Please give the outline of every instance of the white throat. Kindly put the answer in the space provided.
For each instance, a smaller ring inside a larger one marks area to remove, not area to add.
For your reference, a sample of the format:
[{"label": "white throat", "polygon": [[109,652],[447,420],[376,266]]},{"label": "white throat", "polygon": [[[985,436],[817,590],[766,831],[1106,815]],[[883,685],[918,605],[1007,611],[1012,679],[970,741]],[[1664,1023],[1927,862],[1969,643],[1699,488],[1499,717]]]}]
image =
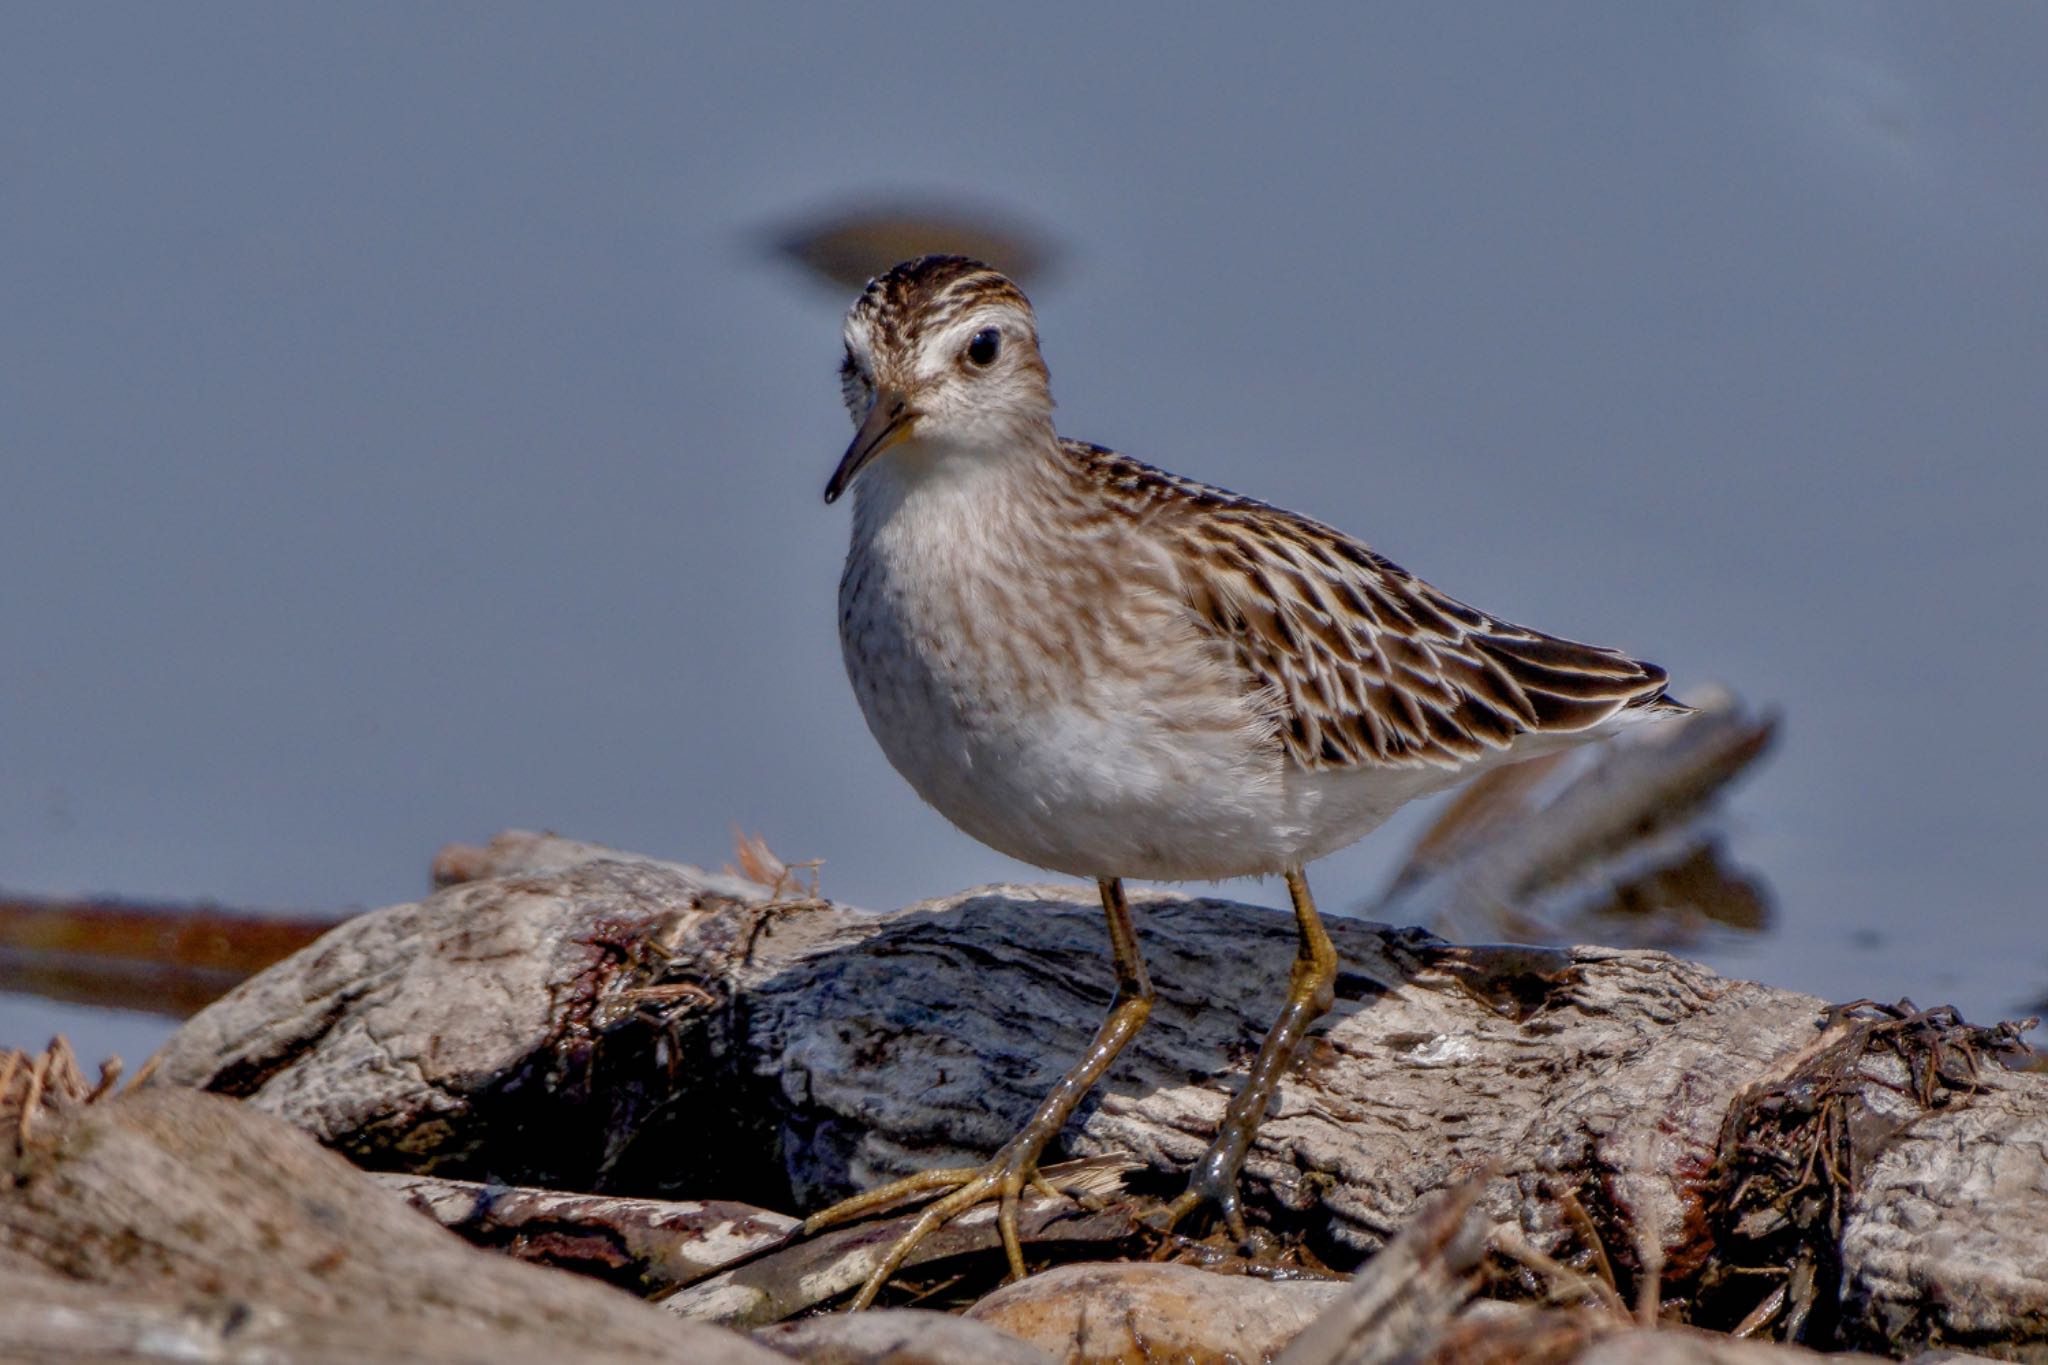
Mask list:
[{"label": "white throat", "polygon": [[863,470],[854,485],[854,536],[858,539],[910,508],[925,516],[946,507],[979,506],[991,508],[1010,504],[1021,491],[1046,477],[1050,461],[1059,458],[1057,440],[1048,428],[996,442],[915,436],[892,447]]}]

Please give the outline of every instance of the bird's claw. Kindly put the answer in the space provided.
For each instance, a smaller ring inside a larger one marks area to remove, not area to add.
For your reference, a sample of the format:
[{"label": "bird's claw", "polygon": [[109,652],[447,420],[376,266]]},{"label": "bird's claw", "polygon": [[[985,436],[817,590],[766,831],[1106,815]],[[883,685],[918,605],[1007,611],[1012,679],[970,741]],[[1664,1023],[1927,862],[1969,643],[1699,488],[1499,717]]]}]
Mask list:
[{"label": "bird's claw", "polygon": [[1142,1221],[1161,1236],[1170,1236],[1189,1215],[1205,1205],[1211,1206],[1235,1243],[1242,1249],[1252,1249],[1255,1241],[1243,1215],[1241,1200],[1234,1179],[1225,1184],[1215,1185],[1196,1176],[1178,1197],[1147,1215]]},{"label": "bird's claw", "polygon": [[946,1169],[919,1173],[848,1199],[808,1218],[802,1228],[805,1235],[866,1215],[915,1194],[952,1188],[923,1210],[914,1223],[889,1248],[853,1299],[848,1311],[863,1311],[929,1234],[966,1211],[992,1197],[999,1200],[997,1223],[1008,1263],[1008,1280],[1022,1279],[1026,1273],[1019,1224],[1020,1199],[1026,1187],[1053,1198],[1060,1194],[1038,1171],[1037,1152],[1014,1142],[983,1167]]}]

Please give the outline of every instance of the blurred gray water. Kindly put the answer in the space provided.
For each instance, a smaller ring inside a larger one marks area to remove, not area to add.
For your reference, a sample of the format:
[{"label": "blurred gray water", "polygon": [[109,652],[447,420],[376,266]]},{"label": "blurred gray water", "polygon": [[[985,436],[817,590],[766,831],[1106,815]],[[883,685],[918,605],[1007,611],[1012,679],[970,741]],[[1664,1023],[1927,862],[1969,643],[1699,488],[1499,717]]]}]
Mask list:
[{"label": "blurred gray water", "polygon": [[[1786,711],[1786,742],[1736,803],[1738,856],[1778,893],[1779,930],[1708,954],[1730,969],[1836,996],[1909,994],[1996,1015],[2048,989],[2037,794],[2048,741],[2028,715],[2044,667],[2042,533],[2048,265],[2048,8],[1758,3],[1331,7],[1313,13],[917,8],[702,13],[669,6],[14,6],[0,49],[0,886],[311,908],[414,898],[435,845],[520,824],[716,864],[737,822],[790,858],[822,857],[827,894],[879,908],[1020,872],[925,810],[880,759],[843,684],[832,622],[846,514],[818,497],[848,430],[834,379],[842,298],[760,250],[762,227],[863,197],[907,192],[1008,207],[1064,250],[1037,303],[1065,431],[1331,520],[1466,599],[1549,630],[1622,646]],[[52,1031],[133,1052],[156,1025],[0,1000],[0,1044]],[[1419,816],[1318,867],[1327,904],[1366,901]]]}]

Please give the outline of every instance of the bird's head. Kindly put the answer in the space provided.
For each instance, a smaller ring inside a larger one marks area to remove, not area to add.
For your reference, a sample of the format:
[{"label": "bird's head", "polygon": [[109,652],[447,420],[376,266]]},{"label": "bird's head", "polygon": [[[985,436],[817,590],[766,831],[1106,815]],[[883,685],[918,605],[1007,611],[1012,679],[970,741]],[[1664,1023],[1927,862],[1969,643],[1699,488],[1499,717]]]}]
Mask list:
[{"label": "bird's head", "polygon": [[1029,302],[1015,284],[992,268],[961,256],[928,256],[902,264],[873,280],[848,312],[844,327],[845,355],[841,368],[843,398],[858,430],[824,491],[827,503],[835,501],[867,466],[890,451],[932,459],[988,457],[1052,439],[1052,401]]}]

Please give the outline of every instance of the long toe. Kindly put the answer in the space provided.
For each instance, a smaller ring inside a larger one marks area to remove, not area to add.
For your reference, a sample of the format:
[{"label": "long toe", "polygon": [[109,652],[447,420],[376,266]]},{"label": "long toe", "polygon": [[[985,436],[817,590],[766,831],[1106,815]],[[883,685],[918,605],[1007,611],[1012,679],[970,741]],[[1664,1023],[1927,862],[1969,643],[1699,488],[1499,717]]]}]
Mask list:
[{"label": "long toe", "polygon": [[805,1236],[888,1209],[920,1195],[956,1189],[976,1179],[985,1168],[963,1167],[919,1172],[843,1200],[809,1216],[803,1224],[802,1232]]},{"label": "long toe", "polygon": [[985,1166],[920,1173],[843,1202],[806,1220],[806,1233],[894,1204],[911,1195],[950,1187],[950,1191],[928,1206],[884,1254],[851,1303],[848,1311],[859,1311],[871,1305],[881,1288],[907,1263],[920,1244],[940,1228],[976,1206],[992,1199],[999,1201],[997,1223],[1008,1266],[1008,1279],[1021,1279],[1025,1274],[1020,1224],[1020,1202],[1024,1190],[1034,1188],[1051,1193],[1051,1186],[1038,1175],[1035,1153],[1026,1152],[1013,1143]]}]

